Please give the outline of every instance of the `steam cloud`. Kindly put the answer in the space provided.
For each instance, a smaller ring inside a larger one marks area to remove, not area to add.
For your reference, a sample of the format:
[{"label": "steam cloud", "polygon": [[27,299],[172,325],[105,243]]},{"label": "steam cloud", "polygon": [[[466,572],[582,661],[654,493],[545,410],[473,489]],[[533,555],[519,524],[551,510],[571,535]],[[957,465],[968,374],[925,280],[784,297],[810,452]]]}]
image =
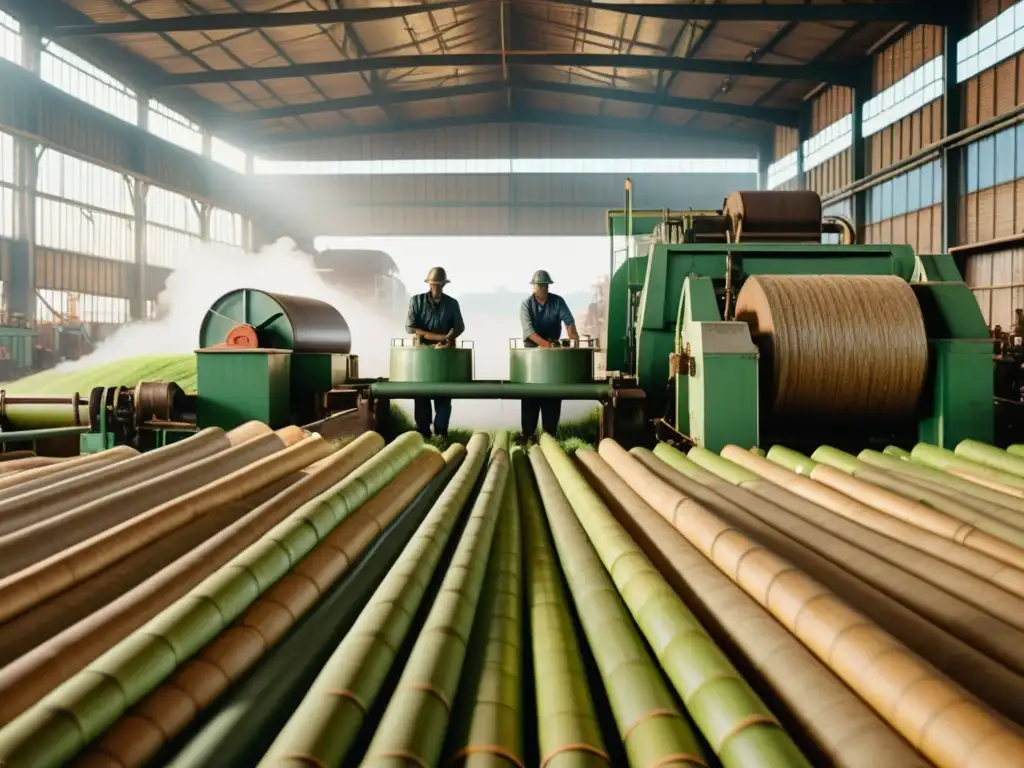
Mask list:
[{"label": "steam cloud", "polygon": [[[245,288],[314,298],[335,306],[349,323],[353,340],[353,353],[358,354],[361,378],[388,377],[390,339],[405,336],[404,315],[387,317],[328,283],[314,265],[313,257],[297,249],[295,243],[286,237],[252,255],[212,244],[203,244],[180,256],[177,268],[170,274],[158,299],[161,319],[125,325],[98,346],[94,352],[78,360],[61,363],[58,369],[70,371],[141,355],[190,354],[197,348],[201,323],[213,301],[229,291]],[[503,309],[499,314],[489,314],[479,306],[486,302],[473,302],[472,308],[463,303],[463,312],[467,330],[462,339],[472,340],[475,347],[475,376],[479,379],[507,379],[509,339],[520,335],[518,312]],[[452,426],[484,428],[515,428],[519,426],[519,401],[487,401],[457,400],[453,407]],[[593,404],[568,402],[563,404],[563,421],[581,418],[593,410]],[[412,401],[397,403],[411,415]]]}]

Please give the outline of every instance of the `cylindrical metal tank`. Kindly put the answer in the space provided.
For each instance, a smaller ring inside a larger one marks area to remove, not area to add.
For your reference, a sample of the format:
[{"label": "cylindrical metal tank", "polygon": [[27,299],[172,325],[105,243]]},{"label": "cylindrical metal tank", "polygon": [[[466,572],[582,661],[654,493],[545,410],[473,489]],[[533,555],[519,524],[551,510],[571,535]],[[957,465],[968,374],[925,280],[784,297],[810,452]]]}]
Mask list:
[{"label": "cylindrical metal tank", "polygon": [[307,353],[348,354],[351,350],[351,332],[345,319],[335,307],[315,299],[273,293],[251,289],[237,289],[223,295],[212,304],[201,325],[199,342],[200,348],[209,348],[223,343],[231,330],[239,325],[248,325],[256,329],[260,348],[288,350]]},{"label": "cylindrical metal tank", "polygon": [[594,348],[590,346],[561,346],[549,348],[531,348],[512,346],[510,350],[510,381],[519,384],[538,384],[551,385],[591,383],[594,379]]},{"label": "cylindrical metal tank", "polygon": [[473,378],[473,348],[469,346],[450,348],[439,348],[428,346],[415,346],[403,339],[395,339],[390,350],[390,369],[389,380],[394,382],[450,383],[455,382],[470,382]]}]

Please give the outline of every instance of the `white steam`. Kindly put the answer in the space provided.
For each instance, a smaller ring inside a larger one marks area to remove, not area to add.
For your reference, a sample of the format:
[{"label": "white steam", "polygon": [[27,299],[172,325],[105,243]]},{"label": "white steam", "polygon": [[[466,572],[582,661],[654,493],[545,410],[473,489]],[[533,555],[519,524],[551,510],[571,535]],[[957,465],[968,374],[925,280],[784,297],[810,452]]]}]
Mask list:
[{"label": "white steam", "polygon": [[[212,302],[229,291],[246,288],[319,299],[336,307],[350,325],[354,353],[359,355],[360,375],[365,378],[387,377],[390,339],[405,335],[404,317],[386,317],[325,281],[314,265],[313,257],[298,250],[292,240],[285,238],[253,255],[208,243],[181,255],[177,268],[170,274],[158,299],[161,319],[125,325],[96,347],[94,352],[78,360],[62,363],[58,369],[69,371],[141,355],[190,354],[198,347],[200,326]],[[467,330],[462,339],[472,340],[476,349],[475,376],[479,379],[507,379],[509,339],[520,335],[518,313],[505,310],[495,314],[464,306],[463,312]],[[519,427],[520,402],[456,400],[453,405],[452,426],[488,428]],[[580,418],[593,410],[593,403],[563,403],[562,421]],[[412,401],[399,404],[411,415]],[[415,282],[410,282],[411,290],[416,292]]]}]

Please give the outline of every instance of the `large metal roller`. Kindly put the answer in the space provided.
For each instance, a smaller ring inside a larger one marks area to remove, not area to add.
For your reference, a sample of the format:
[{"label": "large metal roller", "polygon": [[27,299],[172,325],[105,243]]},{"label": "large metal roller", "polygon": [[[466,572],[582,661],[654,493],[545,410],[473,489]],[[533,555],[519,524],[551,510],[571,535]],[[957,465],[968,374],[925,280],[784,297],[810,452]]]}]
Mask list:
[{"label": "large metal roller", "polygon": [[783,240],[787,242],[821,242],[822,208],[820,197],[813,191],[802,190],[790,192],[766,191],[745,191],[732,193],[726,200],[723,212],[729,223],[733,238],[738,241],[765,240]]},{"label": "large metal roller", "polygon": [[[348,354],[351,349],[351,332],[345,319],[335,307],[315,299],[273,293],[246,288],[230,291],[216,300],[207,312],[200,329],[200,347],[205,349],[226,344],[232,346],[251,347],[254,337],[260,348],[288,350],[307,353]],[[251,328],[256,334],[238,332],[239,325]]]}]

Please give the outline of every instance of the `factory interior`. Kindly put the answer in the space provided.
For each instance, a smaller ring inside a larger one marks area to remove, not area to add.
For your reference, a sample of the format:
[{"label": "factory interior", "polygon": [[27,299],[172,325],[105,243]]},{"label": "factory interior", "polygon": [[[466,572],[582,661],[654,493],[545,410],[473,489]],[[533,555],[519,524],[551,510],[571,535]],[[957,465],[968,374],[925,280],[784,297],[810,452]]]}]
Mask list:
[{"label": "factory interior", "polygon": [[827,0],[0,0],[0,768],[698,768],[1021,768],[1024,764],[1024,0]]}]

